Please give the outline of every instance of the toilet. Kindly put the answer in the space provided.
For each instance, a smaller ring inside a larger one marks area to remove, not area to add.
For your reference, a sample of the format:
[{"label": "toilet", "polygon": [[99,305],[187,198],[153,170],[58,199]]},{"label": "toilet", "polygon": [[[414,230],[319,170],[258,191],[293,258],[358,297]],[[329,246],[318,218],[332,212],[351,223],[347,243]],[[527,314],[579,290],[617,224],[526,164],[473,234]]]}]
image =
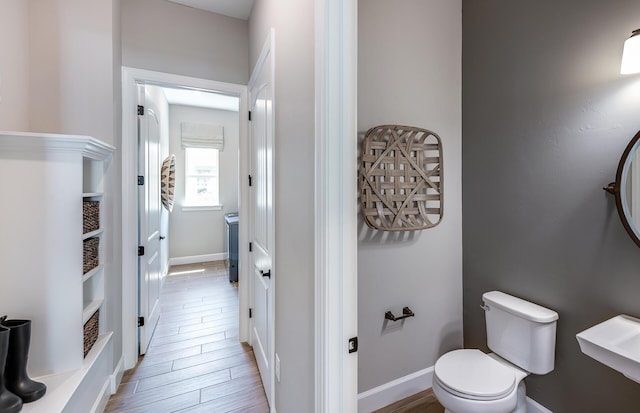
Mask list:
[{"label": "toilet", "polygon": [[486,354],[476,349],[462,349],[449,352],[440,357],[435,363],[432,388],[435,396],[445,408],[445,413],[526,413],[526,391],[524,378],[530,374],[544,375],[554,370],[557,312],[522,299],[497,291],[485,292],[482,297],[485,314],[488,346],[493,353]]}]

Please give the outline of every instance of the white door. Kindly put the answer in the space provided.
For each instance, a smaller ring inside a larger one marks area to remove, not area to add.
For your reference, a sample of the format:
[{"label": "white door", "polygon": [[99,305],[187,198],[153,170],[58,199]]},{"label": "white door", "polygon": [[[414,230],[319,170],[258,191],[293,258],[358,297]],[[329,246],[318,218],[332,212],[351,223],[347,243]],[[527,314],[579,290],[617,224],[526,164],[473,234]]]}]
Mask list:
[{"label": "white door", "polygon": [[138,175],[144,178],[144,182],[139,182],[138,199],[139,212],[138,245],[144,249],[144,254],[139,247],[138,271],[139,287],[139,315],[144,321],[143,325],[139,327],[139,354],[145,354],[155,327],[159,319],[159,301],[161,276],[160,249],[160,224],[161,220],[160,181],[160,123],[158,117],[158,111],[145,92],[144,86],[139,86],[139,101],[143,107],[143,114],[138,116]]},{"label": "white door", "polygon": [[272,48],[269,39],[254,70],[249,86],[251,118],[250,153],[250,171],[252,183],[250,187],[251,218],[250,223],[250,240],[252,247],[249,273],[252,281],[252,316],[251,341],[267,398],[272,404],[274,345],[274,316],[273,290],[276,274],[273,263],[274,236],[273,213],[273,150],[274,132]]}]

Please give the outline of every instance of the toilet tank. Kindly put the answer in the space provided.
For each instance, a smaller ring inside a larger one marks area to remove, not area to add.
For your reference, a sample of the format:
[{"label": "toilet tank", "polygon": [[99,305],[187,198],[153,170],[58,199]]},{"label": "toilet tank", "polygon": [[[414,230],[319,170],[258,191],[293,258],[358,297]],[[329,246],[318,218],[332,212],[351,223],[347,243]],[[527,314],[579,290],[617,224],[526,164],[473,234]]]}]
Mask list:
[{"label": "toilet tank", "polygon": [[522,299],[497,291],[485,292],[482,297],[485,311],[488,347],[496,354],[528,372],[536,374],[546,374],[554,370],[556,332],[556,326],[558,314],[554,311]]}]

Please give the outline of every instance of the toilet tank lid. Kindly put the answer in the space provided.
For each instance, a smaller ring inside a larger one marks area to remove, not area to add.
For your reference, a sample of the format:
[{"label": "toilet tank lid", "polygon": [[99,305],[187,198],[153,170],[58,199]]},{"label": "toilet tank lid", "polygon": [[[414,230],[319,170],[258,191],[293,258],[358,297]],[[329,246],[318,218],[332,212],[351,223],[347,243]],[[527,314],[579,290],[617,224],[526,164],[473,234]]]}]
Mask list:
[{"label": "toilet tank lid", "polygon": [[503,310],[532,321],[542,323],[549,323],[557,320],[558,316],[557,312],[514,296],[509,295],[499,291],[491,291],[483,294],[483,300],[486,305],[493,305]]}]

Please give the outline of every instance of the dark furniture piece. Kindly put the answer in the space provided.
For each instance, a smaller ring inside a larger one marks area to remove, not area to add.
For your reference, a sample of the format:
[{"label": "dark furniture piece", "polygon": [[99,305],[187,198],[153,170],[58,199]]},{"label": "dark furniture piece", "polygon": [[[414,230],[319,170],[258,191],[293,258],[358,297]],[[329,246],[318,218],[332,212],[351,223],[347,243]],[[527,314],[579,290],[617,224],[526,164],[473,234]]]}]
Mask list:
[{"label": "dark furniture piece", "polygon": [[225,215],[227,238],[227,247],[228,255],[227,264],[229,275],[229,282],[238,282],[238,226],[239,218],[237,213],[231,213]]}]

